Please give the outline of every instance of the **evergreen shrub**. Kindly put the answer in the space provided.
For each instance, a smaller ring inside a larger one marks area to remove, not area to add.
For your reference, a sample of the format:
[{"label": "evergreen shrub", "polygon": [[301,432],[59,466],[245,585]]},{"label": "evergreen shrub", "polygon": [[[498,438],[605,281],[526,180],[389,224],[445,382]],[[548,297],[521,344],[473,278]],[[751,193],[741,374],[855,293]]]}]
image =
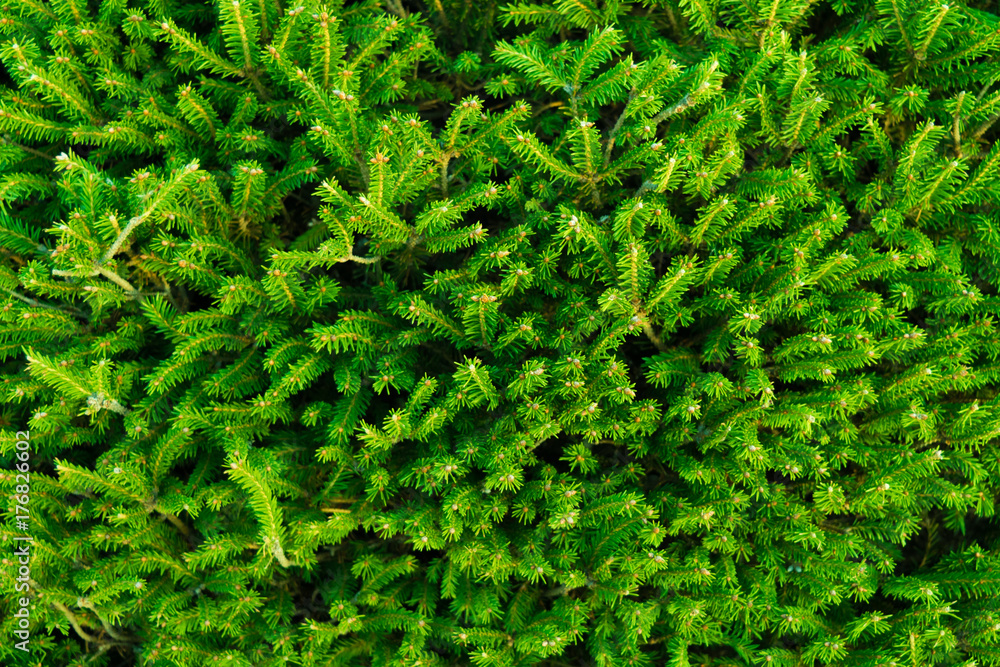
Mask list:
[{"label": "evergreen shrub", "polygon": [[[3,516],[3,665],[342,667],[928,666],[1000,664],[1000,546],[994,514],[1000,477],[1000,210],[1000,71],[997,5],[980,0],[553,0],[330,1],[4,0],[0,12],[4,76],[0,105],[0,335]],[[14,537],[33,536],[28,593],[18,593]],[[30,655],[14,647],[19,596],[30,595]],[[30,431],[30,486],[16,480],[18,431]],[[21,502],[30,509],[27,531],[14,522]]]}]

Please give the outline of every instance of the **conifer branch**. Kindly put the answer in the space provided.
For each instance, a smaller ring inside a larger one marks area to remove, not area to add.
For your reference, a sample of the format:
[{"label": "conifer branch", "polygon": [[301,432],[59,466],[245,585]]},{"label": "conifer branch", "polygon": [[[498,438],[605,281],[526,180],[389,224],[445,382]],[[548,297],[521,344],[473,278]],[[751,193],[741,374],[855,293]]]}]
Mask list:
[{"label": "conifer branch", "polygon": [[[699,664],[729,653],[749,662],[841,664],[902,650],[914,662],[990,662],[997,634],[966,619],[1000,617],[1000,557],[973,541],[994,511],[1000,343],[990,272],[1000,257],[1000,147],[982,147],[998,120],[996,20],[981,8],[921,0],[823,3],[816,0],[687,0],[637,11],[618,0],[513,0],[508,8],[435,0],[423,17],[398,0],[285,6],[278,0],[221,0],[214,14],[137,0],[124,9],[109,0],[9,0],[2,27],[0,214],[0,357],[12,370],[4,381],[5,417],[33,433],[0,433],[0,451],[55,461],[56,476],[31,471],[35,527],[47,538],[32,545],[41,561],[41,626],[74,628],[45,639],[45,650],[85,665],[131,651],[147,662],[252,664],[301,653],[317,664],[396,662],[596,664],[623,667],[659,651],[669,662]],[[305,592],[335,580],[320,610]],[[0,475],[20,505],[29,483]],[[946,518],[920,535],[922,515]],[[16,653],[0,644],[0,664]]]},{"label": "conifer branch", "polygon": [[[191,162],[184,167],[179,175],[173,179],[154,196],[152,202],[140,215],[133,217],[107,250],[97,264],[102,265],[108,261],[119,251],[131,232],[157,211],[158,207],[180,188],[187,176],[196,172],[199,167],[198,162]],[[65,159],[65,153],[59,157]]]},{"label": "conifer branch", "polygon": [[[950,9],[950,5],[946,3],[942,3],[938,9],[938,13],[932,22],[920,47],[914,55],[914,59],[918,62],[924,61],[928,50],[936,35],[946,15]],[[896,4],[896,0],[891,0],[895,10]]]}]

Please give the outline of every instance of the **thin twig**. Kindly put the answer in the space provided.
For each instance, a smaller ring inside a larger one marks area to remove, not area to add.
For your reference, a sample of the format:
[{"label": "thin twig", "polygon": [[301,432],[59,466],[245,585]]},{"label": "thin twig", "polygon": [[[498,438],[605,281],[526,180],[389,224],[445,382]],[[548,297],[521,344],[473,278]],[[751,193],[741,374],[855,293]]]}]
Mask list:
[{"label": "thin twig", "polygon": [[683,35],[682,31],[681,31],[677,20],[670,6],[666,4],[665,8],[668,18],[674,33],[675,38],[679,41]]},{"label": "thin twig", "polygon": [[99,640],[85,631],[81,626],[75,615],[64,605],[56,601],[51,601],[50,605],[63,613],[78,635],[88,643],[99,643]]},{"label": "thin twig", "polygon": [[642,328],[647,337],[659,351],[667,351],[667,347],[660,336],[654,331],[650,322],[648,316],[645,312],[640,311],[638,314],[642,322]]},{"label": "thin twig", "polygon": [[57,269],[52,271],[52,276],[69,277],[88,277],[96,275],[102,275],[118,285],[128,292],[132,298],[140,301],[144,301],[144,295],[127,281],[119,276],[115,273],[95,263],[92,271],[81,276],[72,270],[65,270]]},{"label": "thin twig", "polygon": [[3,143],[14,146],[29,153],[45,159],[51,161],[55,159],[54,157],[30,147],[15,142],[5,137],[3,139]]},{"label": "thin twig", "polygon": [[443,197],[448,198],[448,180],[447,173],[449,164],[452,158],[457,156],[459,154],[451,149],[442,156],[441,170],[441,174],[440,178],[441,182],[441,188]]},{"label": "thin twig", "polygon": [[8,294],[32,306],[52,310],[63,312],[70,314],[85,320],[89,321],[89,317],[81,311],[71,308],[64,308],[44,303],[32,298],[27,297],[9,289],[4,289]]},{"label": "thin twig", "polygon": [[115,273],[101,266],[97,266],[97,272],[99,273],[120,286],[133,295],[133,297],[141,301],[143,298],[139,291],[123,278],[122,278]]},{"label": "thin twig", "polygon": [[896,22],[907,49],[909,53],[913,54],[913,47],[905,28],[903,22],[896,0],[890,0]]},{"label": "thin twig", "polygon": [[159,513],[173,525],[188,539],[191,535],[191,530],[175,515],[168,512],[159,511]]},{"label": "thin twig", "polygon": [[963,91],[959,93],[959,98],[956,105],[956,113],[953,119],[952,136],[956,159],[961,159],[963,156],[961,147],[960,124],[960,115],[957,110],[961,108],[962,101],[964,100],[965,92]]},{"label": "thin twig", "polygon": [[565,105],[563,101],[555,101],[541,106],[534,110],[532,114],[532,118],[539,116],[543,112],[548,109],[561,107]]},{"label": "thin twig", "polygon": [[373,264],[379,261],[382,257],[363,257],[357,256],[352,253],[344,257],[338,259],[337,261],[343,263],[343,262],[352,261],[363,264]]},{"label": "thin twig", "polygon": [[403,19],[407,19],[408,15],[406,11],[402,6],[401,0],[386,0],[386,7],[390,12]]},{"label": "thin twig", "polygon": [[633,88],[630,92],[628,100],[609,135],[608,143],[606,145],[602,169],[606,170],[609,164],[612,151],[616,142],[617,135],[621,128],[625,119],[625,112],[633,99],[637,89]]},{"label": "thin twig", "polygon": [[442,4],[440,0],[434,0],[434,4],[436,9],[439,14],[445,29],[450,31],[450,25],[446,13]]},{"label": "thin twig", "polygon": [[652,125],[656,125],[664,120],[683,111],[692,105],[691,94],[686,94],[682,99],[670,107],[662,111],[651,120]]},{"label": "thin twig", "polygon": [[995,124],[998,119],[1000,119],[1000,112],[998,112],[982,123],[975,131],[972,136],[973,141],[978,141],[986,131]]},{"label": "thin twig", "polygon": [[[687,94],[680,100],[670,107],[662,111],[652,119],[651,124],[655,126],[664,120],[685,110],[695,104],[697,93],[709,88],[709,82],[705,81],[699,88],[692,92]],[[709,67],[708,72],[709,76],[715,72],[719,65],[718,61],[714,61]]]},{"label": "thin twig", "polygon": [[79,601],[79,606],[90,610],[95,614],[102,625],[106,633],[113,638],[123,643],[129,643],[132,641],[129,637],[119,634],[105,619],[93,604],[93,603],[84,598]]}]

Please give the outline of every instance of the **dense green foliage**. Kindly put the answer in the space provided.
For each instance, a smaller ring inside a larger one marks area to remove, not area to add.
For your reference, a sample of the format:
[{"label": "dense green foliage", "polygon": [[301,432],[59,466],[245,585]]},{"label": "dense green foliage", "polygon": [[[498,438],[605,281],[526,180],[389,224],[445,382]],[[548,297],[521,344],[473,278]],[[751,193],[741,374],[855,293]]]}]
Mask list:
[{"label": "dense green foliage", "polygon": [[1000,482],[1000,147],[1000,24],[993,5],[929,0],[618,0],[366,2],[3,0],[0,43],[0,343],[4,404],[0,411],[0,489],[15,497],[15,432],[30,429],[31,657],[15,649],[14,507],[4,509],[0,663],[37,665],[626,667],[644,665],[1000,665],[1000,543],[994,513]]}]

